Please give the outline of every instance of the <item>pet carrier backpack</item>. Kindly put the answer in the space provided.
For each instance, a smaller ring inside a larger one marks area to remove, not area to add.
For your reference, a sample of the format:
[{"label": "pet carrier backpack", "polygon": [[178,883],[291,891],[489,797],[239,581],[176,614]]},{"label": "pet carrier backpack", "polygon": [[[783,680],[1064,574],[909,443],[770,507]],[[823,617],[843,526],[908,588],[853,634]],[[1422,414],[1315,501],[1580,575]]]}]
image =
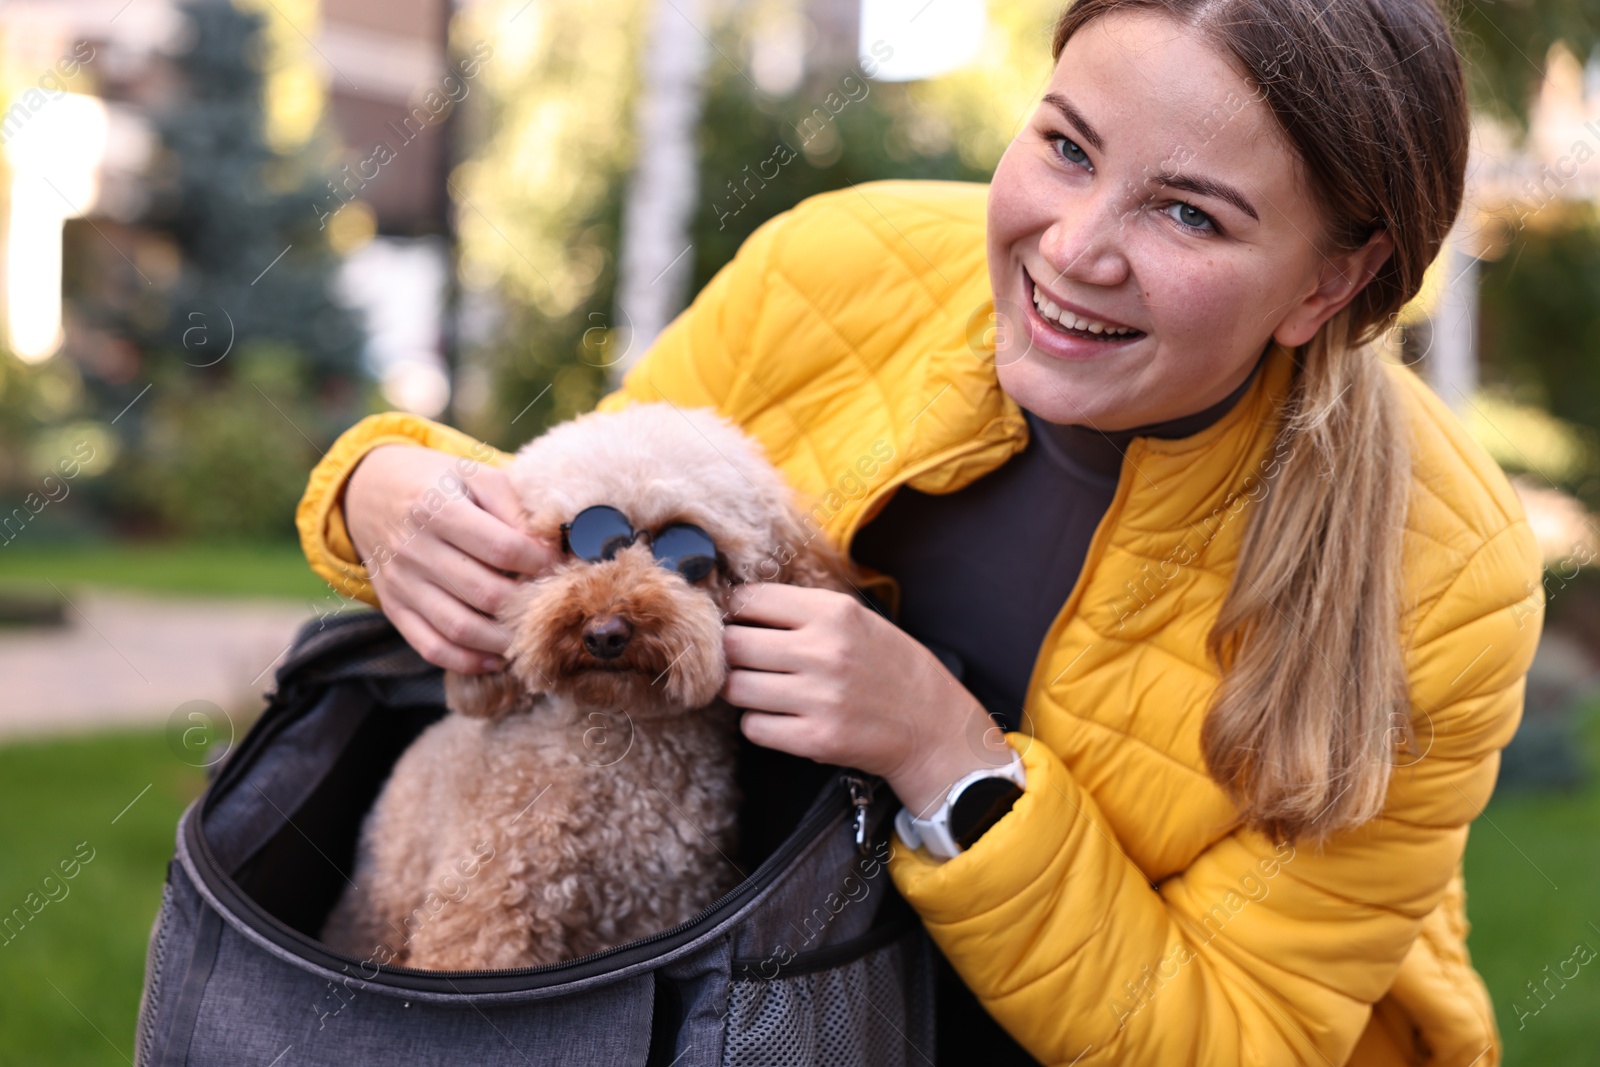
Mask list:
[{"label": "pet carrier backpack", "polygon": [[306,624],[280,671],[266,710],[179,823],[176,850],[151,938],[137,1034],[138,1067],[460,1064],[581,1067],[752,1067],[756,1065],[892,1065],[933,1062],[933,952],[920,921],[893,889],[886,868],[893,799],[890,791],[849,772],[746,745],[740,750],[742,883],[686,924],[610,950],[548,967],[476,972],[418,971],[338,955],[314,937],[350,873],[361,822],[398,756],[419,733],[443,714],[442,673],[415,654],[380,613],[360,612]]}]

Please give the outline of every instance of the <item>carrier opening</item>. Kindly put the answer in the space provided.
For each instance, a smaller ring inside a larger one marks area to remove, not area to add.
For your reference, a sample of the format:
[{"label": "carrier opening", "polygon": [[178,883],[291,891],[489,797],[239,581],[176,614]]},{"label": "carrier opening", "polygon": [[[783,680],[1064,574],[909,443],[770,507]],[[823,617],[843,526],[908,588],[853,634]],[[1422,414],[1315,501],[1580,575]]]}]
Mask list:
[{"label": "carrier opening", "polygon": [[[422,732],[449,712],[439,704],[395,708],[364,700],[338,710],[364,717],[358,726],[329,732],[329,748],[341,737],[347,738],[337,752],[322,751],[309,761],[322,766],[321,777],[293,810],[282,811],[283,822],[227,873],[260,908],[285,925],[315,940],[352,873],[361,826],[398,759]],[[738,776],[742,794],[737,865],[747,878],[795,831],[822,791],[832,784],[836,770],[809,760],[752,745],[740,738]]]}]

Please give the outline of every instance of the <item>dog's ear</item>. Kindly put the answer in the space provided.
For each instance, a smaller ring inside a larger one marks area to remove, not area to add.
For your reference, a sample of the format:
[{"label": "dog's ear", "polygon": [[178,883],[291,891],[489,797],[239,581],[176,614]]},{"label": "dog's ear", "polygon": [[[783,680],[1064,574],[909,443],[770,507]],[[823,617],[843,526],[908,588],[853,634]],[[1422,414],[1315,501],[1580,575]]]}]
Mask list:
[{"label": "dog's ear", "polygon": [[530,708],[534,697],[507,671],[468,675],[446,670],[444,681],[446,705],[452,711],[469,717],[498,720],[512,713]]},{"label": "dog's ear", "polygon": [[787,524],[782,536],[783,547],[776,556],[779,566],[775,581],[800,586],[828,589],[841,592],[855,592],[850,564],[821,531],[808,531],[802,523],[793,520]]}]

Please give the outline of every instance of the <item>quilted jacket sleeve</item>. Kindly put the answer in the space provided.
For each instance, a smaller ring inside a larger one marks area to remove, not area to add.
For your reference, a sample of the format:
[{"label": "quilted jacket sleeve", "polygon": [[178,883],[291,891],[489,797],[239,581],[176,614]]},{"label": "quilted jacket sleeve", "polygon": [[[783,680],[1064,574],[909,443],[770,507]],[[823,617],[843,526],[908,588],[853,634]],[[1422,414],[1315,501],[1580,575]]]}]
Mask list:
[{"label": "quilted jacket sleeve", "polygon": [[[1384,815],[1317,848],[1275,845],[1257,833],[1239,830],[1211,845],[1182,872],[1153,886],[1124,854],[1092,798],[1053,751],[1018,734],[1009,738],[1025,757],[1027,789],[1017,806],[963,854],[942,865],[899,844],[890,866],[895,881],[965,981],[1002,1025],[1045,1064],[1343,1065],[1427,917],[1453,884],[1470,824],[1490,797],[1500,757],[1520,718],[1524,684],[1542,623],[1539,550],[1525,521],[1519,518],[1483,544],[1446,591],[1419,615],[1407,659],[1421,758],[1394,773]],[[1432,1061],[1466,1064],[1486,1050],[1473,1048]]]},{"label": "quilted jacket sleeve", "polygon": [[[737,361],[744,353],[762,302],[767,259],[788,214],[771,219],[745,242],[735,259],[725,266],[627,374],[619,388],[599,401],[597,410],[614,410],[632,402],[670,402],[683,407],[714,407],[729,415],[728,400],[738,378]],[[295,516],[302,546],[311,568],[342,595],[378,604],[366,569],[352,546],[342,515],[343,492],[351,471],[372,450],[384,444],[412,444],[500,466],[511,457],[452,428],[415,415],[393,412],[368,417],[343,433],[312,472]]]}]

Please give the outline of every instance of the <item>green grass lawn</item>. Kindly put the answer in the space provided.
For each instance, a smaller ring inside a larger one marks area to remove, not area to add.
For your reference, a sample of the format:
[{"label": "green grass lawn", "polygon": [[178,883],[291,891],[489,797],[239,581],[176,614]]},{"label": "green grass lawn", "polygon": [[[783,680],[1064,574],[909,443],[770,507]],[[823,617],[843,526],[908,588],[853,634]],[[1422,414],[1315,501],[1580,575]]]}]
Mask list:
[{"label": "green grass lawn", "polygon": [[[1506,1063],[1512,1067],[1591,1067],[1600,1061],[1600,782],[1592,780],[1582,789],[1566,793],[1508,793],[1498,796],[1472,828],[1466,858],[1468,913],[1472,928],[1468,947],[1492,994],[1506,1050]],[[1589,767],[1600,767],[1600,709],[1591,709],[1586,721]],[[1539,988],[1539,997],[1529,990],[1529,981]],[[1588,951],[1573,958],[1580,943]]]},{"label": "green grass lawn", "polygon": [[[0,948],[0,1065],[122,1065],[131,1060],[144,957],[179,813],[204,785],[203,773],[179,761],[160,730],[11,745],[0,750],[0,915],[53,896],[24,927]],[[73,859],[77,855],[93,857],[69,880],[60,879],[59,862]]]},{"label": "green grass lawn", "polygon": [[184,595],[278,597],[311,601],[329,596],[330,589],[310,571],[297,545],[291,544],[116,544],[58,547],[34,545],[0,547],[0,587],[49,588],[47,581],[70,593],[69,587],[87,585]]},{"label": "green grass lawn", "polygon": [[[131,1053],[147,936],[157,907],[177,817],[203,785],[202,773],[177,760],[159,731],[0,746],[0,915],[19,905],[82,841],[95,851],[60,901],[47,904],[16,938],[0,947],[0,1065],[121,1065]],[[1508,795],[1497,799],[1472,831],[1467,858],[1471,951],[1495,998],[1510,1067],[1592,1067],[1600,1042],[1600,958],[1587,965],[1542,1008],[1524,986],[1568,959],[1579,941],[1600,950],[1600,886],[1600,781],[1567,795]],[[1513,1004],[1540,1011],[1520,1026]]]}]

